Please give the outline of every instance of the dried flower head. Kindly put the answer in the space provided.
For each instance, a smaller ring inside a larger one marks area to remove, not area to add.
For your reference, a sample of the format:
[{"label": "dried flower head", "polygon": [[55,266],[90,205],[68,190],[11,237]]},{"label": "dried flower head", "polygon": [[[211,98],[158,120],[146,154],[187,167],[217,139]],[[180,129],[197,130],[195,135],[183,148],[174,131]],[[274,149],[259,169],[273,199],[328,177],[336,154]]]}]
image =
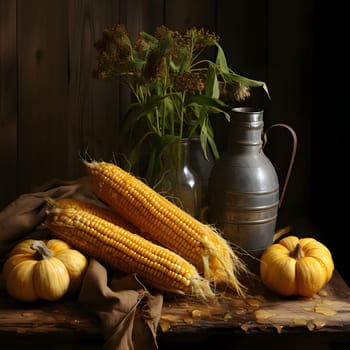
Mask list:
[{"label": "dried flower head", "polygon": [[245,100],[250,97],[250,87],[246,85],[240,83],[235,91],[234,90],[233,96],[234,100],[238,102],[241,101]]},{"label": "dried flower head", "polygon": [[152,80],[159,77],[161,78],[165,78],[167,74],[167,69],[165,61],[164,52],[158,49],[153,49],[155,50],[150,51],[148,55],[146,60],[146,64],[144,70],[144,75],[147,81],[148,80]]},{"label": "dried flower head", "polygon": [[203,48],[207,47],[214,46],[219,42],[219,36],[214,33],[208,31],[203,28],[198,29],[196,28],[192,28],[185,33],[185,35],[189,36],[195,40],[194,45],[195,48]]},{"label": "dried flower head", "polygon": [[203,94],[205,87],[205,74],[198,72],[180,72],[178,73],[172,73],[171,77],[173,82],[174,91],[185,92],[191,95]]},{"label": "dried flower head", "polygon": [[102,34],[102,39],[96,42],[94,45],[97,50],[98,67],[94,72],[94,76],[97,78],[104,79],[113,78],[123,73],[132,72],[131,58],[132,52],[132,45],[127,33],[125,26],[121,24],[118,24],[104,30]]},{"label": "dried flower head", "polygon": [[234,101],[238,102],[243,101],[249,98],[250,96],[250,87],[242,83],[238,83],[234,85],[233,84],[227,85],[222,86],[220,95],[221,99],[227,103],[230,103],[230,101]]}]

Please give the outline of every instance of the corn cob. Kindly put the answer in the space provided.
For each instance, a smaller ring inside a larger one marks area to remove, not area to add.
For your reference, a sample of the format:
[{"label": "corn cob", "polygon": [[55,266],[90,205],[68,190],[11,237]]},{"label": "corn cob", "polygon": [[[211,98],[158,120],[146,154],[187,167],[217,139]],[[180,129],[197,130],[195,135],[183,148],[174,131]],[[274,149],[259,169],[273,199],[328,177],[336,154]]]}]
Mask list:
[{"label": "corn cob", "polygon": [[107,207],[103,207],[93,203],[74,198],[62,198],[55,200],[48,198],[47,203],[52,205],[56,205],[62,208],[68,209],[71,208],[78,210],[83,210],[100,217],[101,218],[121,227],[127,230],[135,233],[139,233],[139,229],[133,225],[123,217],[119,215],[114,211]]},{"label": "corn cob", "polygon": [[246,289],[237,276],[242,272],[248,273],[247,268],[235,253],[227,241],[212,227],[197,220],[191,216],[131,174],[112,163],[94,161],[90,162],[84,161],[87,170],[89,183],[93,192],[103,201],[137,227],[142,233],[152,237],[154,241],[174,251],[193,264],[204,277],[218,285],[223,285],[232,289],[240,295],[244,296]]},{"label": "corn cob", "polygon": [[87,255],[93,257],[111,268],[127,273],[136,273],[140,279],[151,286],[168,292],[193,296],[205,299],[213,298],[214,294],[208,281],[201,277],[195,267],[177,254],[167,249],[149,241],[140,236],[95,215],[81,207],[69,207],[65,202],[61,207],[59,201],[49,200],[48,205],[47,216],[45,222],[46,227],[51,231],[53,235],[61,239]]}]

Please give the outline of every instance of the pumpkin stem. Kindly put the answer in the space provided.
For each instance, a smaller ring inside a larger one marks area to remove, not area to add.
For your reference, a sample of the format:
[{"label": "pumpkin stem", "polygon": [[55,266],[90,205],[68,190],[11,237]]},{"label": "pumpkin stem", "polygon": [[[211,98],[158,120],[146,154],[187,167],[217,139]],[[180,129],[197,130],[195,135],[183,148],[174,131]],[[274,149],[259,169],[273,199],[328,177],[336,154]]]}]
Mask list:
[{"label": "pumpkin stem", "polygon": [[304,256],[304,254],[301,248],[301,247],[300,243],[297,243],[294,249],[290,253],[290,257],[297,259],[297,260],[303,258]]},{"label": "pumpkin stem", "polygon": [[36,251],[34,256],[36,260],[40,260],[47,259],[53,256],[53,252],[49,249],[43,241],[42,241],[37,240],[32,243],[31,248],[32,249]]}]

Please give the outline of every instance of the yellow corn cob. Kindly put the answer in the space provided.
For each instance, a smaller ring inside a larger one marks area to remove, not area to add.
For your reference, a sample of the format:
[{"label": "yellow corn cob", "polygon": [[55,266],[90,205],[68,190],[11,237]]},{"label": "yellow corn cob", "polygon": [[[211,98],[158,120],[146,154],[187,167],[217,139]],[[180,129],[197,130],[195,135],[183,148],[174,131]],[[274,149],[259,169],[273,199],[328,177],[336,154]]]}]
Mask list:
[{"label": "yellow corn cob", "polygon": [[94,161],[90,162],[85,161],[89,182],[92,190],[97,196],[134,225],[139,228],[142,234],[150,235],[153,240],[174,251],[196,266],[200,273],[204,273],[205,278],[216,283],[232,289],[240,295],[245,295],[245,288],[237,276],[242,272],[248,273],[247,268],[235,253],[227,241],[212,227],[197,220],[145,184],[134,176],[112,163]]},{"label": "yellow corn cob", "polygon": [[100,206],[96,204],[78,199],[74,198],[62,198],[55,200],[47,199],[48,204],[59,206],[61,208],[67,209],[72,208],[78,210],[83,210],[100,217],[101,218],[132,232],[137,233],[139,232],[139,229],[133,225],[123,217],[117,214],[116,212],[109,208]]},{"label": "yellow corn cob", "polygon": [[126,273],[136,273],[140,279],[152,286],[169,292],[194,296],[205,299],[213,298],[214,294],[211,289],[208,281],[201,277],[195,267],[177,254],[165,248],[155,244],[138,235],[101,218],[80,207],[67,207],[65,202],[61,208],[59,201],[50,200],[45,225],[53,234],[87,255],[95,258],[110,267]]}]

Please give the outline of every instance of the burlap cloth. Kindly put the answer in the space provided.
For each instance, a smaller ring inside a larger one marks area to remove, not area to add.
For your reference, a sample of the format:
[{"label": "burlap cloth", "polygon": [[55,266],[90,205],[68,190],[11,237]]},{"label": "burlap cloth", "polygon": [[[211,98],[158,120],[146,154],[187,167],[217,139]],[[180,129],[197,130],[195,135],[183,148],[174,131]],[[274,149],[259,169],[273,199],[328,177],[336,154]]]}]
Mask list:
[{"label": "burlap cloth", "polygon": [[[103,346],[104,350],[139,350],[157,349],[156,332],[159,322],[163,300],[162,293],[151,291],[140,282],[135,274],[126,275],[116,271],[109,271],[95,259],[90,258],[88,267],[77,301],[89,312],[100,318],[105,340]],[[0,214],[0,271],[10,249],[18,242],[27,238],[50,238],[50,233],[42,226],[46,213],[46,198],[50,197],[54,199],[68,197],[82,199],[104,206],[90,191],[85,177],[72,181],[53,180],[31,193],[27,193],[20,196],[6,207]]]}]

